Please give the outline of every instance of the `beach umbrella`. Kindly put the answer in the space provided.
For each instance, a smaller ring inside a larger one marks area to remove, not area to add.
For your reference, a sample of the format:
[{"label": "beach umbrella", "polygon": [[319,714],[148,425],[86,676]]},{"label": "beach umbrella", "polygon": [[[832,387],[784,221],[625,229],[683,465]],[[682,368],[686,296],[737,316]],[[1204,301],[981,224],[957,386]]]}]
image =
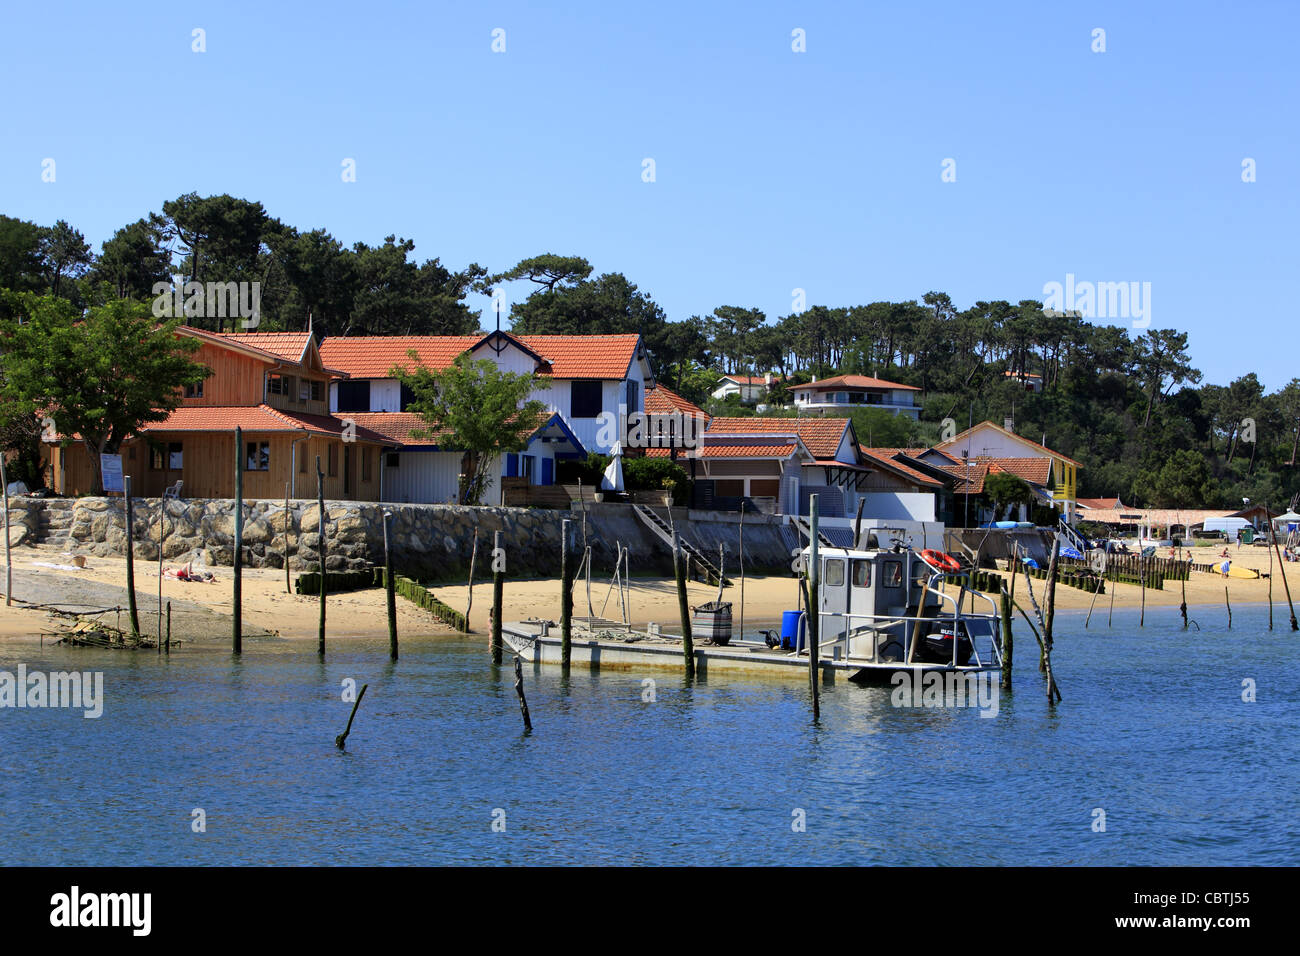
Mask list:
[{"label": "beach umbrella", "polygon": [[601,485],[602,489],[621,493],[624,489],[624,482],[622,465],[621,461],[622,453],[621,443],[615,443],[612,461],[603,474]]},{"label": "beach umbrella", "polygon": [[1085,556],[1077,549],[1070,546],[1063,546],[1059,552],[1059,556],[1074,559],[1081,559]]}]

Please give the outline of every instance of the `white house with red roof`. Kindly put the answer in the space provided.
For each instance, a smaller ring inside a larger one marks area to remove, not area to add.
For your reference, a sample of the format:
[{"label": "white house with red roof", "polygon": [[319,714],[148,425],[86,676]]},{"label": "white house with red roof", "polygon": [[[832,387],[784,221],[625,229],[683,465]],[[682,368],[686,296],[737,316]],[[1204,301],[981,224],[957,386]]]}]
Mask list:
[{"label": "white house with red roof", "polygon": [[915,387],[863,375],[845,374],[791,387],[795,406],[802,412],[843,414],[847,409],[859,407],[878,408],[918,419],[921,407],[915,401],[921,390]]},{"label": "white house with red roof", "polygon": [[752,403],[765,400],[773,387],[782,380],[781,376],[776,376],[769,372],[761,376],[755,375],[727,374],[721,377],[717,386],[711,394],[713,398],[724,399],[730,395],[738,395],[742,403]]},{"label": "white house with red roof", "polygon": [[[397,448],[385,456],[385,485],[394,501],[445,501],[455,499],[461,467],[462,451],[444,447],[436,437],[415,437],[425,426],[420,417],[407,410],[412,397],[393,374],[393,368],[413,369],[418,363],[434,371],[446,368],[461,354],[490,361],[504,371],[547,378],[532,395],[545,404],[550,414],[522,451],[502,455],[499,477],[525,479],[532,485],[554,484],[557,460],[583,457],[590,451],[609,454],[619,440],[626,413],[645,411],[646,386],[653,381],[644,346],[638,334],[582,335],[519,335],[498,330],[483,336],[329,337],[319,346],[323,360],[340,374],[330,387],[330,412],[389,437]],[[494,484],[484,501],[497,501],[500,489]]]}]

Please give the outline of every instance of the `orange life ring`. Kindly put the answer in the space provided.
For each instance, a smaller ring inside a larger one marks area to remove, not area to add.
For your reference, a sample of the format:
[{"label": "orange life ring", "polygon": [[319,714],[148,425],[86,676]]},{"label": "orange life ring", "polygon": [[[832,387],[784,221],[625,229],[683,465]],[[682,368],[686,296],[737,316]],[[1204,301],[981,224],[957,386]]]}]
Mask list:
[{"label": "orange life ring", "polygon": [[946,553],[931,549],[927,549],[920,552],[920,556],[928,565],[944,572],[953,573],[960,570],[960,565],[956,559]]}]

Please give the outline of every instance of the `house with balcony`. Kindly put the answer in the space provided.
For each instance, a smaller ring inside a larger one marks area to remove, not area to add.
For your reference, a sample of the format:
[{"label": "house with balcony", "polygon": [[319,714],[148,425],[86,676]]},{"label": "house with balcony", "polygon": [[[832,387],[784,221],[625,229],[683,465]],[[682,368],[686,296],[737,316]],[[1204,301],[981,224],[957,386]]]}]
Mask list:
[{"label": "house with balcony", "polygon": [[[345,374],[325,366],[311,333],[217,333],[182,325],[175,334],[197,339],[201,345],[191,358],[211,370],[208,379],[185,390],[178,407],[163,421],[145,424],[121,445],[122,473],[132,478],[133,494],[154,498],[180,481],[180,493],[187,497],[230,498],[234,493],[236,459],[242,471],[244,497],[283,499],[287,489],[294,498],[317,495],[316,460],[320,459],[326,498],[348,500],[378,500],[381,496],[380,454],[386,438],[363,427],[352,428],[329,412],[328,390],[330,381]],[[93,486],[96,466],[84,444],[72,436],[47,436],[41,446],[47,486],[63,496],[89,493]],[[235,429],[240,428],[242,447],[235,449]]]},{"label": "house with balcony", "polygon": [[919,419],[920,407],[917,401],[921,389],[864,375],[845,374],[791,387],[794,403],[801,414],[842,414],[855,407],[877,408]]},{"label": "house with balcony", "polygon": [[463,450],[445,447],[438,437],[419,434],[427,431],[420,417],[407,409],[413,397],[392,371],[396,368],[411,370],[420,364],[434,371],[446,368],[461,354],[490,361],[503,371],[544,377],[531,396],[545,404],[548,413],[522,451],[504,453],[485,493],[484,502],[500,501],[503,479],[524,479],[528,485],[553,485],[558,460],[585,457],[589,450],[608,455],[625,436],[626,415],[645,413],[645,391],[653,382],[644,346],[638,334],[584,335],[520,335],[498,330],[485,335],[447,336],[328,337],[321,342],[321,357],[340,374],[330,383],[330,412],[388,438],[394,447],[384,457],[383,474],[388,501],[443,502],[455,499],[463,466]]}]

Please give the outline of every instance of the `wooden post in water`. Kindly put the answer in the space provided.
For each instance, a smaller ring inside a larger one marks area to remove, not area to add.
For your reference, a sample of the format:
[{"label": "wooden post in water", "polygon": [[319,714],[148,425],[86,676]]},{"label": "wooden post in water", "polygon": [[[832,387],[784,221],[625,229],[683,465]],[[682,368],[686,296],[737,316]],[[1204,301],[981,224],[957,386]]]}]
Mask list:
[{"label": "wooden post in water", "polygon": [[358,694],[351,712],[347,726],[342,734],[337,736],[335,740],[337,748],[341,750],[345,749],[346,740],[349,734],[359,705],[368,687],[368,684],[363,684]]},{"label": "wooden post in water", "polygon": [[[1268,593],[1269,615],[1269,630],[1272,631],[1274,627],[1273,586],[1273,551],[1270,547],[1269,552],[1269,572]],[[1266,506],[1266,515],[1268,518],[1271,538],[1275,541],[1275,533],[1272,519]]]},{"label": "wooden post in water", "polygon": [[163,604],[162,597],[162,588],[165,538],[166,534],[166,496],[160,498],[159,543],[158,577],[157,582],[158,607],[157,616],[157,636],[158,654],[162,653]]},{"label": "wooden post in water", "polygon": [[1140,627],[1144,627],[1145,607],[1145,596],[1147,580],[1147,569],[1146,564],[1147,560],[1144,556],[1139,556],[1138,562],[1141,591]]},{"label": "wooden post in water", "polygon": [[521,658],[517,653],[514,657],[514,664],[515,680],[514,684],[526,732],[531,732],[532,728],[529,711],[524,692]]},{"label": "wooden post in water", "polygon": [[472,629],[470,623],[470,613],[472,609],[474,575],[478,543],[478,529],[476,525],[474,531],[468,582],[468,589],[467,606],[465,614],[465,633],[469,633]]},{"label": "wooden post in water", "polygon": [[492,555],[493,583],[493,602],[490,638],[490,654],[492,664],[499,666],[502,662],[502,628],[504,569],[504,552],[501,546],[501,532],[497,530],[494,534],[494,545]]},{"label": "wooden post in water", "polygon": [[397,621],[395,594],[395,576],[391,557],[389,537],[389,522],[392,516],[390,511],[384,509],[382,514],[385,563],[384,571],[386,595],[386,602],[390,649],[390,659],[397,660],[399,655]]},{"label": "wooden post in water", "polygon": [[1228,629],[1231,629],[1232,625],[1232,612],[1230,602],[1228,585],[1224,585],[1225,595],[1225,605],[1227,610],[1228,620]]},{"label": "wooden post in water", "polygon": [[1013,649],[1012,612],[1011,597],[1004,583],[1000,588],[1001,596],[1002,665],[1001,682],[1002,689],[1012,690]]},{"label": "wooden post in water", "polygon": [[694,678],[695,666],[685,573],[681,556],[678,536],[675,529],[672,534],[673,563],[682,633],[685,672],[688,678]]},{"label": "wooden post in water", "polygon": [[125,521],[126,531],[126,568],[129,620],[133,636],[138,640],[140,635],[137,604],[135,588],[133,552],[133,510],[131,476],[123,477],[124,487]]},{"label": "wooden post in water", "polygon": [[744,552],[743,534],[744,522],[744,511],[743,503],[740,514],[739,535],[739,569],[740,573],[739,584],[739,640],[744,641],[744,605],[745,583]]},{"label": "wooden post in water", "polygon": [[1110,590],[1110,606],[1108,616],[1108,628],[1110,628],[1112,623],[1115,592],[1115,582],[1111,581],[1112,586]]},{"label": "wooden post in water", "polygon": [[1049,567],[1045,598],[1043,643],[1044,647],[1043,655],[1047,680],[1047,694],[1049,703],[1061,700],[1061,694],[1054,678],[1051,659],[1051,653],[1053,645],[1054,606],[1057,579],[1060,542],[1058,538],[1054,542]]},{"label": "wooden post in water", "polygon": [[1188,618],[1185,587],[1186,582],[1185,578],[1181,578],[1181,599],[1180,610],[1183,622],[1182,628],[1186,630],[1188,626]]},{"label": "wooden post in water", "polygon": [[1099,577],[1095,585],[1094,584],[1093,596],[1085,622],[1085,629],[1087,629],[1096,601],[1101,585],[1101,580]]},{"label": "wooden post in water", "polygon": [[1290,625],[1292,632],[1300,630],[1300,624],[1298,624],[1294,607],[1289,589],[1289,585],[1285,570],[1285,563],[1280,555],[1273,526],[1271,515],[1266,507],[1266,513],[1268,517],[1274,552],[1277,551],[1278,565],[1278,571],[1281,575],[1290,612]]},{"label": "wooden post in water", "polygon": [[237,654],[242,653],[242,546],[243,524],[243,474],[244,470],[242,430],[239,426],[235,430],[236,457],[235,466],[235,498],[233,566],[232,576],[233,580],[233,651]]},{"label": "wooden post in water", "polygon": [[165,649],[168,656],[170,652],[171,617],[171,603],[169,600],[166,607],[166,630]]},{"label": "wooden post in water", "polygon": [[565,518],[562,522],[561,562],[561,585],[562,589],[560,608],[561,643],[561,662],[563,670],[567,673],[571,663],[572,618],[573,602],[573,572],[570,542],[571,536],[571,521]]},{"label": "wooden post in water", "polygon": [[811,546],[809,576],[808,618],[809,650],[809,670],[813,712],[813,718],[815,722],[819,720],[819,647],[820,629],[819,610],[820,606],[819,589],[819,495],[815,493],[810,496],[810,538]]},{"label": "wooden post in water", "polygon": [[284,536],[284,552],[283,550],[286,589],[286,593],[292,594],[292,588],[289,561],[289,539],[291,514],[290,507],[290,484],[286,483],[284,522],[283,528]]},{"label": "wooden post in water", "polygon": [[323,486],[324,476],[319,455],[316,455],[316,470],[318,489],[318,545],[320,580],[319,589],[318,655],[324,656],[326,636],[326,610],[327,588],[326,563],[326,517]]},{"label": "wooden post in water", "polygon": [[10,534],[10,515],[7,476],[4,465],[3,454],[0,452],[0,486],[3,490],[4,527],[5,541],[6,581],[5,591],[6,597],[6,606],[12,606],[12,568]]}]

